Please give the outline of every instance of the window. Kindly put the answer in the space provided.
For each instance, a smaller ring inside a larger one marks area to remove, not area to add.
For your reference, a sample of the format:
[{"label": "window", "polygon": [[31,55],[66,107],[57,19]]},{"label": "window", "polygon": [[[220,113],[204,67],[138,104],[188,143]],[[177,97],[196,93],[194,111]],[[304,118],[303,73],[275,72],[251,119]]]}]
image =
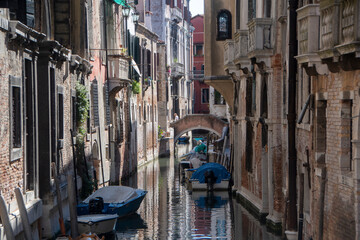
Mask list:
[{"label": "window", "polygon": [[245,167],[248,172],[252,172],[252,168],[253,150],[253,126],[251,122],[247,120],[246,125],[246,158]]},{"label": "window", "polygon": [[202,56],[203,54],[203,45],[201,44],[197,44],[193,47],[195,47],[194,52],[195,52],[195,56]]},{"label": "window", "polygon": [[116,106],[117,112],[117,142],[119,143],[123,142],[124,138],[124,125],[123,123],[124,119],[123,106],[122,102],[117,100],[116,102],[117,104],[117,108]]},{"label": "window", "polygon": [[147,112],[147,107],[145,103],[144,102],[143,111],[143,118],[145,122],[147,118],[147,114],[146,110]]},{"label": "window", "polygon": [[151,77],[152,75],[151,66],[152,68],[151,59],[151,55],[152,55],[150,50],[147,50],[147,75],[144,77]]},{"label": "window", "polygon": [[76,114],[76,91],[74,90],[72,90],[71,104],[72,108],[72,123],[71,127],[74,134],[76,131],[76,124],[77,126],[76,121],[77,123]]},{"label": "window", "polygon": [[153,61],[154,69],[153,78],[151,78],[155,81],[157,78],[157,66],[159,65],[158,61],[158,57],[156,53],[154,53],[154,63]]},{"label": "window", "polygon": [[264,9],[263,7],[264,11],[264,17],[266,18],[270,18],[271,16],[271,0],[266,0],[262,3],[264,4]]},{"label": "window", "polygon": [[24,109],[25,111],[25,125],[26,130],[24,130],[24,141],[26,145],[24,156],[25,157],[25,161],[26,177],[25,175],[26,190],[29,191],[34,190],[35,180],[34,182],[35,176],[35,151],[36,147],[35,140],[36,139],[34,135],[36,134],[35,114],[34,93],[33,64],[31,59],[26,57],[25,59],[24,78],[25,76],[24,83],[24,101],[26,105]]},{"label": "window", "polygon": [[201,89],[201,103],[206,104],[204,103],[209,103],[209,89],[207,88],[205,89]]},{"label": "window", "polygon": [[225,101],[222,95],[216,90],[214,90],[214,104],[219,105],[225,105]]},{"label": "window", "polygon": [[58,139],[64,139],[64,100],[63,93],[59,91],[58,96]]},{"label": "window", "polygon": [[91,120],[90,116],[91,116],[90,110],[88,110],[87,121],[86,123],[87,127],[87,134],[90,134],[91,132]]},{"label": "window", "polygon": [[317,163],[325,163],[325,157],[327,145],[327,139],[326,135],[327,129],[327,120],[326,115],[327,101],[322,101],[318,100],[316,104],[316,114],[315,137],[315,149],[319,158],[316,159]]},{"label": "window", "polygon": [[268,114],[268,109],[267,92],[267,88],[266,79],[263,79],[262,91],[261,96],[260,116],[260,117],[265,118],[267,118]]},{"label": "window", "polygon": [[352,142],[352,134],[353,128],[352,117],[353,100],[351,99],[344,99],[341,103],[341,136],[340,141],[341,145],[340,166],[341,170],[346,172],[352,170],[352,159],[353,155]]},{"label": "window", "polygon": [[248,0],[248,21],[250,21],[254,18],[256,18],[256,0]]},{"label": "window", "polygon": [[236,0],[236,29],[240,29],[240,0]]},{"label": "window", "polygon": [[218,13],[217,20],[217,40],[223,40],[230,39],[232,34],[231,31],[231,13],[227,10],[222,10]]},{"label": "window", "polygon": [[252,92],[253,94],[252,87],[252,78],[247,78],[246,83],[246,116],[252,116]]},{"label": "window", "polygon": [[10,133],[11,135],[10,140],[11,140],[10,144],[11,150],[12,148],[11,155],[11,161],[21,158],[22,154],[22,125],[22,100],[21,93],[22,79],[18,77],[11,76],[9,77],[10,83],[10,89],[9,93],[10,93],[9,99],[10,115],[10,129],[11,129]]},{"label": "window", "polygon": [[99,126],[99,116],[98,99],[98,87],[96,79],[95,78],[92,82],[91,86],[92,96],[92,109],[94,122],[93,122],[95,127],[98,126]]},{"label": "window", "polygon": [[10,19],[13,20],[18,20],[28,26],[32,28],[36,27],[35,26],[35,16],[34,18],[35,10],[35,1],[33,0],[16,0],[18,1],[10,0],[4,0],[0,1],[0,8],[9,8],[10,15]]},{"label": "window", "polygon": [[12,147],[15,148],[20,148],[21,146],[21,95],[20,97],[21,88],[13,85],[12,90],[12,100],[11,98],[12,104]]},{"label": "window", "polygon": [[254,116],[256,109],[256,73],[254,68],[254,64],[252,64],[251,67],[252,78],[251,79],[252,89],[252,93],[251,106],[252,116]]}]

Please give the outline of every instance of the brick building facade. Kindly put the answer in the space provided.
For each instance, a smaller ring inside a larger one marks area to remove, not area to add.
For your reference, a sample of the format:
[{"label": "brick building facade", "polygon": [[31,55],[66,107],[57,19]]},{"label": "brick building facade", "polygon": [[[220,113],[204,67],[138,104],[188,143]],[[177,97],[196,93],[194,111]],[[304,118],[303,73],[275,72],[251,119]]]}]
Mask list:
[{"label": "brick building facade", "polygon": [[[222,66],[231,78],[231,83],[225,78],[209,79],[208,83],[223,94],[229,106],[231,131],[230,137],[232,144],[234,160],[234,189],[239,199],[273,230],[280,233],[285,233],[288,239],[296,239],[299,234],[304,239],[358,239],[360,230],[358,189],[359,185],[358,162],[358,88],[359,72],[358,43],[359,29],[355,27],[358,21],[358,1],[316,1],[312,3],[305,1],[231,1],[205,1],[205,26],[209,26],[209,30],[205,29],[205,49],[214,44],[223,44],[223,53],[224,59]],[[218,65],[217,57],[210,55],[209,64]],[[208,34],[215,34],[215,37],[208,38]],[[210,24],[218,20],[218,25]],[[229,84],[228,89],[222,86]]]},{"label": "brick building facade", "polygon": [[204,23],[202,15],[196,15],[191,19],[191,23],[194,28],[193,39],[193,43],[194,47],[193,52],[194,64],[192,77],[194,81],[194,104],[193,102],[194,107],[193,111],[196,115],[196,113],[208,114],[209,112],[210,97],[209,86],[203,82],[204,70],[205,69],[204,62]]},{"label": "brick building facade", "polygon": [[[24,238],[20,215],[16,213],[17,207],[14,190],[18,186],[23,193],[33,233],[33,239],[54,237],[60,230],[58,206],[52,168],[53,163],[59,177],[64,219],[69,216],[66,175],[76,176],[77,190],[80,199],[93,181],[99,185],[118,184],[134,172],[145,155],[148,160],[156,158],[158,154],[158,138],[157,77],[158,69],[165,69],[165,61],[160,67],[158,59],[165,59],[165,52],[157,54],[158,37],[138,22],[134,23],[132,17],[125,18],[122,14],[124,3],[119,5],[113,1],[23,1],[3,1],[0,5],[0,89],[2,103],[0,107],[3,113],[0,117],[1,127],[0,134],[2,141],[0,148],[0,188],[1,196],[5,201],[13,231],[17,238]],[[134,95],[132,83],[140,81],[142,92]],[[139,77],[132,60],[136,60],[143,78]],[[4,226],[0,224],[0,239],[5,238]],[[146,139],[146,145],[142,150],[136,143]],[[79,106],[88,100],[89,105],[84,112]],[[131,4],[131,15],[135,12],[136,5]],[[72,138],[70,128],[76,138]],[[73,148],[77,157],[73,156]]]}]

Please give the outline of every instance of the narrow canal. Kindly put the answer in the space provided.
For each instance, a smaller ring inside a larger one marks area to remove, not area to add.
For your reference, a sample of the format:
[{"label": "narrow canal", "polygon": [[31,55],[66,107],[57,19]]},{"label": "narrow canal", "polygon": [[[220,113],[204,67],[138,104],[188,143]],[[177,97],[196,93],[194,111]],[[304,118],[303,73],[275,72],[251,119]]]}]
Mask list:
[{"label": "narrow canal", "polygon": [[[281,239],[270,234],[266,230],[266,226],[262,225],[226,192],[216,193],[214,197],[209,197],[206,193],[189,191],[182,180],[177,159],[173,157],[169,158],[163,158],[149,163],[139,168],[137,173],[126,185],[136,188],[144,189],[148,191],[147,195],[137,213],[129,217],[118,220],[114,239],[223,239],[250,240]],[[180,155],[190,150],[190,145],[180,145],[177,152]]]}]

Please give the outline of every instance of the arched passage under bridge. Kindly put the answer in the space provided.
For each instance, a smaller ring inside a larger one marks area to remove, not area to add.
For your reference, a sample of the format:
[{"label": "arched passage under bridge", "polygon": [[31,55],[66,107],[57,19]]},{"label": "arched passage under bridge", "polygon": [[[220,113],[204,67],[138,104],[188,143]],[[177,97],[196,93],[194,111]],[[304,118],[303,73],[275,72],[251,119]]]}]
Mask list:
[{"label": "arched passage under bridge", "polygon": [[170,123],[170,128],[171,126],[174,130],[174,142],[176,142],[180,136],[189,131],[196,129],[202,129],[207,130],[213,132],[219,136],[221,136],[224,127],[228,126],[228,123],[224,121],[220,118],[214,115],[210,114],[190,114],[182,118],[177,121]]}]

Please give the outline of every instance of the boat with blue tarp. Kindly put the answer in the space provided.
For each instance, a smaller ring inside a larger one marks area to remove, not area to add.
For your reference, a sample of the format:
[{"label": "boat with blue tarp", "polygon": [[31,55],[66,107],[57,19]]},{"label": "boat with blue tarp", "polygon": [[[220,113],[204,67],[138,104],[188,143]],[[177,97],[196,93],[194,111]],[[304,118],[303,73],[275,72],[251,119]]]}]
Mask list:
[{"label": "boat with blue tarp", "polygon": [[216,163],[207,163],[197,168],[193,173],[189,181],[191,182],[192,188],[194,190],[225,190],[229,188],[229,184],[231,176],[231,175],[227,170],[225,167],[220,164]]},{"label": "boat with blue tarp", "polygon": [[77,205],[77,211],[78,215],[101,214],[117,214],[120,218],[134,213],[139,209],[140,205],[147,193],[147,191],[124,186],[108,186],[99,189],[92,194],[82,202]]}]

